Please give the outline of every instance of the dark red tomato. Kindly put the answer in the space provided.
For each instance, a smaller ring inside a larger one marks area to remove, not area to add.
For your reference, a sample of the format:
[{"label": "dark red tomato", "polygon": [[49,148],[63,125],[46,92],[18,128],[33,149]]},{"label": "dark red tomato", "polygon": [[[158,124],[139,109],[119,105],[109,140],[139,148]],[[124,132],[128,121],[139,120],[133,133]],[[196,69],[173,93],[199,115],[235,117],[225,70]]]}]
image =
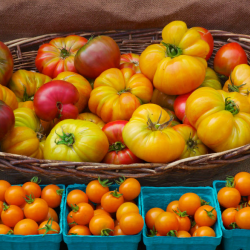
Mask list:
[{"label": "dark red tomato", "polygon": [[117,164],[129,164],[142,162],[142,160],[137,157],[128,149],[124,143],[123,137],[122,136],[122,132],[124,127],[127,123],[129,121],[117,120],[119,121],[115,121],[107,123],[102,129],[106,135],[109,141],[110,146],[109,147],[109,151],[106,155],[103,160],[104,163]]},{"label": "dark red tomato", "polygon": [[6,86],[10,79],[12,75],[13,71],[13,58],[11,53],[7,46],[4,43],[0,42],[0,85]]},{"label": "dark red tomato", "polygon": [[2,101],[0,100],[0,135],[0,141],[2,140],[7,133],[9,131],[13,128],[14,128],[15,123],[15,119],[13,111],[9,106]]},{"label": "dark red tomato", "polygon": [[82,48],[78,50],[77,54],[75,56],[75,66],[78,72],[85,77],[92,78],[92,79],[97,77],[104,71],[111,68],[120,68],[120,52],[119,48],[117,44],[111,37],[105,36],[98,36],[89,40]]},{"label": "dark red tomato", "polygon": [[243,49],[238,43],[228,43],[220,48],[217,52],[214,59],[214,70],[218,73],[229,77],[234,68],[238,65],[243,64],[248,64],[246,52]]},{"label": "dark red tomato", "polygon": [[208,60],[211,56],[213,52],[214,44],[213,36],[211,34],[207,29],[200,27],[195,27],[191,28],[194,29],[198,31],[201,37],[201,39],[207,42],[210,48],[209,52],[206,57],[205,59]]},{"label": "dark red tomato", "polygon": [[56,80],[47,83],[40,87],[35,94],[34,99],[34,108],[36,113],[39,118],[45,121],[51,121],[57,118],[61,120],[68,119],[76,119],[78,115],[78,108],[73,104],[76,104],[79,98],[79,94],[77,88],[72,84],[68,82],[60,80]]}]

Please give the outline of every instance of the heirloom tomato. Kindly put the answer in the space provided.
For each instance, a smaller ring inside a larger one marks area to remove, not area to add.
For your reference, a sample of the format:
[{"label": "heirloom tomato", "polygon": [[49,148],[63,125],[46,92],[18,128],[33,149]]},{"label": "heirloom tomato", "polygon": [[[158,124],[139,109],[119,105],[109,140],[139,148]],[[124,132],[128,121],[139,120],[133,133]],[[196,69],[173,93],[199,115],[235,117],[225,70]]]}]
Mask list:
[{"label": "heirloom tomato", "polygon": [[221,90],[222,88],[221,83],[219,78],[215,72],[215,71],[208,67],[207,67],[206,71],[206,75],[204,80],[202,84],[198,87],[210,87],[217,90]]},{"label": "heirloom tomato", "polygon": [[153,94],[151,99],[151,103],[153,103],[158,105],[164,108],[166,108],[172,111],[174,111],[174,103],[177,96],[173,95],[169,95],[165,94],[157,89],[154,89]]},{"label": "heirloom tomato", "polygon": [[41,180],[39,180],[39,178],[35,176],[35,177],[32,178],[30,182],[25,182],[22,187],[25,191],[27,196],[32,195],[32,197],[36,198],[40,198],[41,194],[41,186],[40,188],[39,184]]},{"label": "heirloom tomato", "polygon": [[173,127],[180,124],[180,122],[177,117],[175,113],[172,111],[165,108],[163,108],[169,115],[171,119],[173,118],[171,125],[171,127]]},{"label": "heirloom tomato", "polygon": [[6,86],[10,79],[13,72],[13,58],[11,53],[7,46],[2,42],[0,41],[0,78],[0,85]]},{"label": "heirloom tomato", "polygon": [[18,102],[16,97],[14,93],[8,88],[4,86],[0,85],[0,100],[2,100],[6,104],[13,110],[17,109],[18,107]]},{"label": "heirloom tomato", "polygon": [[152,230],[153,229],[155,225],[155,221],[158,216],[162,213],[165,212],[163,209],[159,208],[155,207],[157,208],[153,208],[149,210],[146,214],[145,218],[145,222],[148,228]]},{"label": "heirloom tomato", "polygon": [[78,109],[79,113],[83,111],[83,109],[87,106],[91,91],[92,91],[92,87],[91,86],[87,79],[86,79],[82,76],[76,73],[72,72],[62,72],[55,78],[52,80],[61,80],[66,81],[74,85],[77,89],[79,93],[79,99],[77,103],[75,105]]},{"label": "heirloom tomato", "polygon": [[184,149],[185,143],[184,139],[172,128],[170,127],[171,123],[170,117],[166,111],[159,106],[154,104],[146,104],[141,106],[134,112],[132,117],[128,123],[125,126],[123,130],[123,138],[125,143],[130,150],[138,157],[148,162],[155,162],[164,163],[172,161],[178,159],[182,153]]},{"label": "heirloom tomato", "polygon": [[87,39],[76,35],[71,35],[66,37],[60,37],[53,39],[48,43],[44,44],[39,48],[35,61],[36,66],[38,71],[53,78],[57,77],[58,74],[65,71],[77,72],[74,63],[74,58],[76,53],[81,47],[87,43]]},{"label": "heirloom tomato", "polygon": [[43,222],[39,225],[38,234],[43,234],[43,236],[47,234],[59,234],[60,232],[60,227],[57,222],[53,221],[54,220],[50,218],[50,219]]},{"label": "heirloom tomato", "polygon": [[47,138],[45,143],[44,154],[45,159],[55,160],[84,162],[100,162],[104,157],[108,151],[109,145],[108,140],[104,132],[95,124],[87,121],[77,120],[68,119],[60,122],[54,127]]},{"label": "heirloom tomato", "polygon": [[132,53],[127,53],[129,54],[122,54],[120,60],[120,69],[126,68],[130,68],[134,70],[136,74],[137,73],[141,73],[139,65],[139,58],[140,56],[136,54]]},{"label": "heirloom tomato", "polygon": [[94,235],[108,236],[114,229],[114,222],[112,218],[110,216],[101,214],[93,217],[90,221],[89,226],[90,232]]},{"label": "heirloom tomato", "polygon": [[95,123],[97,126],[98,124],[98,126],[101,130],[105,124],[97,115],[90,113],[82,113],[78,115],[77,119],[88,121]]},{"label": "heirloom tomato", "polygon": [[138,163],[142,161],[134,155],[126,146],[123,141],[122,132],[124,127],[127,123],[128,121],[117,120],[117,121],[110,122],[105,125],[102,129],[103,131],[106,135],[109,141],[110,146],[109,147],[109,151],[106,155],[103,160],[104,163],[115,164],[127,164]]},{"label": "heirloom tomato", "polygon": [[39,88],[34,97],[34,108],[36,113],[39,118],[45,121],[50,121],[56,118],[61,120],[68,119],[76,119],[78,114],[78,110],[75,105],[79,99],[79,93],[76,87],[72,84],[65,81],[59,80],[55,80],[57,81],[52,81],[46,84]]},{"label": "heirloom tomato", "polygon": [[218,73],[225,76],[229,77],[234,68],[238,65],[243,64],[248,64],[246,52],[243,49],[238,43],[234,42],[235,43],[229,43],[221,47],[217,52],[214,59],[214,70]]},{"label": "heirloom tomato", "polygon": [[82,47],[78,51],[75,56],[75,66],[78,72],[85,77],[91,78],[93,79],[97,77],[104,71],[111,68],[119,68],[120,62],[120,52],[119,48],[117,44],[111,37],[105,36],[98,36],[90,40]]},{"label": "heirloom tomato", "polygon": [[44,159],[44,155],[43,155],[45,143],[46,139],[45,141],[45,136],[42,135],[44,134],[38,133],[37,132],[37,136],[39,140],[39,149],[37,155],[36,154],[35,158],[40,159]]},{"label": "heirloom tomato", "polygon": [[185,141],[186,142],[185,147],[180,158],[181,159],[182,159],[195,156],[203,155],[208,153],[208,149],[207,148],[198,137],[197,134],[196,130],[191,126],[186,124],[181,124],[173,127],[173,129],[181,135]]},{"label": "heirloom tomato", "polygon": [[16,224],[14,228],[14,235],[37,235],[38,233],[38,225],[34,220],[30,219],[23,219]]},{"label": "heirloom tomato", "polygon": [[28,101],[24,102],[18,102],[18,108],[28,108],[32,110],[34,110],[34,108],[33,101]]},{"label": "heirloom tomato", "polygon": [[234,179],[235,187],[239,192],[240,192],[241,196],[249,196],[250,194],[250,173],[246,172],[241,172],[237,174],[236,174]]},{"label": "heirloom tomato", "polygon": [[239,147],[250,143],[250,105],[247,97],[235,92],[231,93],[206,87],[195,90],[189,97],[186,104],[186,114],[189,121],[197,130],[197,135],[205,145],[214,151],[219,152]]},{"label": "heirloom tomato", "polygon": [[12,76],[8,85],[9,88],[13,91],[17,98],[18,102],[22,102],[33,101],[34,97],[35,94],[40,87],[51,80],[51,78],[45,75],[36,72],[24,70],[17,70]]},{"label": "heirloom tomato", "polygon": [[144,224],[144,221],[142,217],[139,213],[131,212],[130,213],[126,213],[121,217],[120,221],[120,225],[119,225],[122,231],[125,235],[134,235],[140,233],[143,228]]},{"label": "heirloom tomato", "polygon": [[43,188],[41,195],[41,198],[47,202],[48,206],[52,208],[56,208],[56,207],[60,206],[64,189],[60,189],[57,185],[50,184]]},{"label": "heirloom tomato", "polygon": [[6,136],[7,132],[14,128],[15,123],[15,119],[14,114],[12,109],[2,101],[0,100],[0,135],[0,141]]},{"label": "heirloom tomato", "polygon": [[121,70],[113,68],[105,71],[95,80],[93,92],[92,90],[89,101],[89,108],[91,112],[97,114],[105,122],[120,120],[129,120],[134,112],[141,104],[145,103],[150,102],[153,92],[153,86],[151,82],[142,74],[135,74],[133,70],[128,68],[125,68]]},{"label": "heirloom tomato", "polygon": [[174,110],[175,114],[179,120],[183,121],[185,117],[186,102],[188,98],[191,94],[193,92],[189,92],[189,93],[181,95],[180,95],[175,99],[174,104]]},{"label": "heirloom tomato", "polygon": [[193,27],[190,29],[194,29],[199,32],[200,35],[202,40],[206,41],[208,44],[210,49],[209,50],[208,54],[207,54],[205,59],[208,60],[211,56],[213,52],[214,44],[213,36],[211,34],[208,30],[202,27]]},{"label": "heirloom tomato", "polygon": [[222,218],[223,224],[226,229],[233,229],[233,225],[235,224],[235,217],[237,213],[238,212],[236,208],[228,208],[224,210],[222,214]]},{"label": "heirloom tomato", "polygon": [[37,134],[31,129],[27,127],[16,127],[10,131],[7,137],[4,138],[1,144],[1,148],[3,152],[14,154],[23,155],[30,157],[36,158],[37,155],[39,151],[39,139],[37,138]]}]

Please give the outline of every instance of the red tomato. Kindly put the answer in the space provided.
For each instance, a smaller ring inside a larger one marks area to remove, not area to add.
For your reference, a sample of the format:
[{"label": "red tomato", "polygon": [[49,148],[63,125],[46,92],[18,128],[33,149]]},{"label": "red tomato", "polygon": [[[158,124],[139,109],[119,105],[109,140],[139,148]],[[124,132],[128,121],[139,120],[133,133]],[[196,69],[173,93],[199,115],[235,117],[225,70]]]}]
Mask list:
[{"label": "red tomato", "polygon": [[60,206],[62,197],[64,190],[65,189],[61,189],[56,185],[51,184],[43,188],[41,195],[41,198],[45,200],[47,202],[48,206],[52,208],[56,208],[56,207]]},{"label": "red tomato", "polygon": [[36,113],[39,118],[45,121],[51,121],[56,118],[61,120],[68,119],[76,119],[78,115],[78,109],[75,105],[78,101],[79,97],[79,93],[76,87],[72,84],[62,80],[56,80],[47,83],[41,86],[35,94],[34,99],[34,108]]},{"label": "red tomato", "polygon": [[0,124],[0,141],[4,138],[7,133],[13,128],[14,128],[15,123],[15,119],[13,111],[6,103],[1,100],[0,101],[0,119],[1,123]]},{"label": "red tomato", "polygon": [[121,55],[120,62],[120,69],[126,68],[130,68],[134,70],[136,74],[137,73],[141,73],[139,65],[139,55],[132,53],[127,53],[129,54],[125,54]]},{"label": "red tomato", "polygon": [[6,203],[4,203],[3,208],[3,210],[1,214],[1,219],[3,223],[4,224],[9,227],[14,227],[19,221],[23,220],[24,216],[22,209],[15,205],[13,205],[7,206]]},{"label": "red tomato", "polygon": [[160,208],[153,208],[151,209],[146,213],[145,220],[147,227],[152,230],[153,229],[155,225],[155,221],[158,216],[162,213],[164,212],[164,210]]},{"label": "red tomato", "polygon": [[32,197],[36,198],[40,198],[41,194],[41,188],[38,184],[40,183],[38,177],[33,177],[30,182],[26,182],[22,187],[25,191],[28,196],[32,195]]},{"label": "red tomato", "polygon": [[23,205],[25,202],[24,197],[25,199],[26,195],[25,191],[22,187],[18,186],[12,186],[8,188],[5,193],[5,198],[6,202],[10,205],[14,205],[19,206]]},{"label": "red tomato", "polygon": [[235,188],[240,192],[241,196],[249,196],[250,194],[250,174],[246,172],[241,172],[237,174],[236,175],[234,179],[235,184]]},{"label": "red tomato", "polygon": [[127,201],[131,201],[138,197],[140,193],[141,189],[141,185],[140,185],[139,181],[134,178],[130,178],[126,179],[124,178],[120,178],[118,179],[120,180],[115,182],[120,185],[119,190],[120,193],[123,194],[124,199]]},{"label": "red tomato", "polygon": [[76,54],[74,63],[76,68],[79,73],[85,77],[91,78],[93,79],[97,77],[104,71],[111,68],[119,68],[120,62],[120,52],[119,48],[117,44],[111,37],[105,36],[98,36],[89,40]]},{"label": "red tomato", "polygon": [[76,53],[83,45],[87,43],[87,39],[76,35],[71,35],[64,38],[60,37],[53,39],[48,43],[44,44],[39,48],[35,61],[36,66],[38,71],[53,78],[57,77],[59,73],[66,71],[76,72],[74,61],[74,57]]},{"label": "red tomato", "polygon": [[214,44],[213,36],[211,34],[207,29],[200,27],[194,27],[190,29],[194,29],[198,31],[201,37],[201,39],[207,42],[210,48],[210,49],[205,59],[208,60],[211,56],[213,52]]},{"label": "red tomato", "polygon": [[238,212],[236,208],[227,208],[227,209],[223,211],[222,215],[222,219],[224,227],[227,229],[232,229],[233,227],[233,223],[235,226],[235,217],[237,213]]},{"label": "red tomato", "polygon": [[108,152],[103,160],[104,163],[115,164],[126,164],[139,163],[143,161],[134,155],[126,146],[123,140],[122,133],[124,127],[128,122],[129,121],[117,120],[119,121],[115,121],[107,123],[102,129],[106,135],[109,141],[110,146],[109,147],[109,152]]},{"label": "red tomato", "polygon": [[140,233],[143,228],[144,224],[144,221],[142,217],[139,213],[130,212],[123,215],[120,220],[120,225],[119,225],[122,231],[125,235],[134,235]]},{"label": "red tomato", "polygon": [[217,52],[214,59],[214,70],[218,73],[229,77],[234,68],[238,65],[243,64],[248,64],[246,52],[243,49],[238,43],[234,42],[235,43],[229,43],[221,47]]},{"label": "red tomato", "polygon": [[11,184],[8,182],[4,180],[0,180],[0,201],[4,202],[5,200],[5,193],[8,188],[11,187]]}]

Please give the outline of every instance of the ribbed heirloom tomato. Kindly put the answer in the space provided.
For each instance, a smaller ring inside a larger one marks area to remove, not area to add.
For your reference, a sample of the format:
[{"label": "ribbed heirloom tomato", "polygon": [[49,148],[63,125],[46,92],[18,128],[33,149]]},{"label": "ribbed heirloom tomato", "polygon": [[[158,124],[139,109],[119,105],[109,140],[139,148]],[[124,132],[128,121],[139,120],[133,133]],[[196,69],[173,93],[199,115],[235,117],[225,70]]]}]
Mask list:
[{"label": "ribbed heirloom tomato", "polygon": [[207,66],[205,78],[203,82],[199,87],[210,87],[217,90],[221,90],[222,88],[222,86],[220,80],[215,71],[208,67]]},{"label": "ribbed heirloom tomato", "polygon": [[88,121],[95,123],[97,126],[98,124],[98,126],[101,130],[105,124],[97,115],[90,113],[82,113],[78,115],[77,119]]},{"label": "ribbed heirloom tomato", "polygon": [[120,62],[120,69],[126,68],[130,68],[134,70],[136,74],[137,73],[141,73],[139,65],[139,55],[132,53],[129,53],[121,55]]},{"label": "ribbed heirloom tomato", "polygon": [[14,109],[18,108],[18,102],[16,97],[14,93],[8,88],[4,86],[0,85],[0,100],[1,100],[6,104],[13,110],[16,110]]},{"label": "ribbed heirloom tomato", "polygon": [[157,89],[154,89],[153,94],[151,99],[151,103],[153,103],[158,105],[164,108],[166,108],[172,111],[174,111],[174,103],[177,96],[173,95],[169,95],[165,94]]}]

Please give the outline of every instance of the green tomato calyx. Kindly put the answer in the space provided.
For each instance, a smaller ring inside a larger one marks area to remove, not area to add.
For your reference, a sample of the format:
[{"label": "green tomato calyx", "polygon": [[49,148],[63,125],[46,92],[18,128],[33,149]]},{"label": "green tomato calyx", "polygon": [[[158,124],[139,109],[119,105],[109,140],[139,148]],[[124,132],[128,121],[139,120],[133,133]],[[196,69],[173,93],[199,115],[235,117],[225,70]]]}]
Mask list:
[{"label": "green tomato calyx", "polygon": [[102,229],[101,232],[101,236],[110,236],[110,233],[114,231],[115,230],[112,230],[108,228],[104,229]]},{"label": "green tomato calyx", "polygon": [[115,180],[116,184],[121,185],[123,183],[125,183],[123,182],[127,179],[123,176],[121,178],[120,176],[118,180]]},{"label": "green tomato calyx", "polygon": [[27,94],[27,90],[25,86],[24,88],[23,101],[24,102],[29,101],[33,101],[34,100],[34,96],[30,96]]},{"label": "green tomato calyx", "polygon": [[148,237],[152,237],[156,236],[157,232],[154,226],[152,230],[149,230],[149,234],[147,234]]},{"label": "green tomato calyx", "polygon": [[153,123],[150,117],[149,116],[148,114],[148,122],[147,120],[148,129],[151,129],[152,131],[156,131],[160,130],[158,131],[162,130],[171,125],[171,121],[172,122],[174,118],[173,116],[171,117],[170,118],[168,121],[162,124],[160,124],[160,120],[162,115],[162,110],[160,114],[160,115],[156,123]]},{"label": "green tomato calyx", "polygon": [[234,85],[234,83],[231,77],[231,75],[230,73],[230,77],[229,77],[232,84],[228,84],[228,91],[231,92],[238,92],[239,94],[239,89],[245,85],[247,84],[245,83],[243,84],[238,86]]},{"label": "green tomato calyx", "polygon": [[116,151],[116,153],[126,148],[126,147],[122,142],[118,141],[119,142],[116,142],[110,145],[109,148],[109,152],[114,151]]},{"label": "green tomato calyx", "polygon": [[25,203],[31,204],[35,201],[35,197],[31,194],[30,195],[26,195],[27,198],[25,198],[23,199],[27,202]]},{"label": "green tomato calyx", "polygon": [[37,229],[40,230],[45,230],[45,233],[42,235],[45,236],[48,232],[53,231],[57,233],[58,233],[58,231],[52,228],[53,218],[49,218],[48,222],[47,222],[43,228]]},{"label": "green tomato calyx", "polygon": [[31,180],[31,182],[38,184],[42,183],[41,182],[41,179],[38,178],[40,177],[34,176]]},{"label": "green tomato calyx", "polygon": [[166,236],[177,237],[177,233],[178,234],[176,230],[170,230],[167,234],[168,235]]},{"label": "green tomato calyx", "polygon": [[214,220],[215,220],[215,216],[212,212],[216,209],[214,207],[211,211],[207,211],[205,208],[204,210],[207,214],[209,218],[213,219]]},{"label": "green tomato calyx", "polygon": [[111,195],[116,198],[119,198],[123,196],[123,194],[118,193],[116,188],[115,190],[111,192]]},{"label": "green tomato calyx", "polygon": [[183,53],[182,49],[172,44],[169,44],[162,41],[161,43],[166,47],[166,52],[167,56],[172,58],[182,55]]},{"label": "green tomato calyx", "polygon": [[234,115],[238,114],[240,110],[239,108],[233,100],[230,100],[230,97],[227,97],[225,100],[225,110],[229,111],[230,112]]},{"label": "green tomato calyx", "polygon": [[131,88],[126,88],[128,89],[124,89],[120,91],[118,91],[119,96],[120,95],[127,92],[131,92]]},{"label": "green tomato calyx", "polygon": [[60,57],[64,59],[70,56],[70,52],[65,48],[63,48],[62,50],[61,48]]},{"label": "green tomato calyx", "polygon": [[108,179],[102,180],[101,181],[100,177],[98,177],[98,180],[101,186],[104,187],[108,187],[112,185],[113,183],[114,182],[109,182],[109,180]]},{"label": "green tomato calyx", "polygon": [[73,145],[75,141],[74,134],[72,133],[66,133],[63,131],[63,127],[62,130],[62,135],[57,134],[56,130],[55,132],[59,138],[58,140],[55,140],[55,143],[58,145],[62,145],[62,144],[70,147],[71,146]]}]

